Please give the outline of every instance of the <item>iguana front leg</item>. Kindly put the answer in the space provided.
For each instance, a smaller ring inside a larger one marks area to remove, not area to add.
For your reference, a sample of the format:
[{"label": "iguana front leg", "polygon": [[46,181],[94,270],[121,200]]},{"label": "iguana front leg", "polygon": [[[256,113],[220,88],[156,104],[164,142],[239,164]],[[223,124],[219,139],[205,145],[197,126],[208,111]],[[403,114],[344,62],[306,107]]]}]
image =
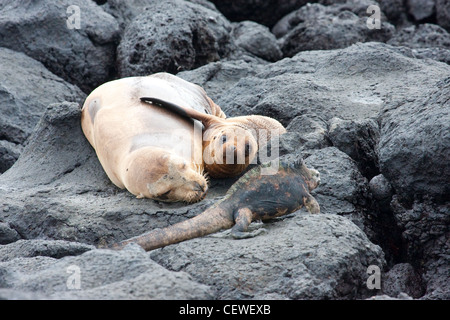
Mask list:
[{"label": "iguana front leg", "polygon": [[314,214],[320,213],[320,207],[318,203],[314,197],[310,194],[308,192],[307,196],[304,196],[303,198],[303,202],[305,206],[309,213]]},{"label": "iguana front leg", "polygon": [[248,208],[241,208],[234,213],[234,217],[235,225],[232,227],[231,232],[232,237],[236,239],[240,239],[251,238],[256,236],[267,231],[263,228],[261,228],[252,232],[247,232],[249,226],[252,221],[253,215],[252,211]]}]

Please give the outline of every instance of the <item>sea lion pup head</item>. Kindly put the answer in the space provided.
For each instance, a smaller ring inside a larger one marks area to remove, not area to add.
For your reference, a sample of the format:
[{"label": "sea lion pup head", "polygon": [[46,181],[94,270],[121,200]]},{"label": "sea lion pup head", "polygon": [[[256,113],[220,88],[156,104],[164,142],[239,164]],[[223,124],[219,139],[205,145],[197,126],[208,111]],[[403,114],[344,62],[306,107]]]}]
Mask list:
[{"label": "sea lion pup head", "polygon": [[205,169],[211,177],[216,178],[232,177],[238,175],[244,171],[247,166],[251,163],[256,156],[258,149],[258,143],[256,139],[256,135],[252,130],[241,125],[225,119],[220,119],[210,123],[205,124],[205,130],[203,134],[203,158],[205,165]]},{"label": "sea lion pup head", "polygon": [[[200,119],[205,127],[203,138],[203,153],[205,164],[205,168],[209,175],[214,178],[232,177],[241,174],[247,167],[251,163],[256,163],[255,158],[259,150],[271,140],[274,136],[278,136],[286,132],[286,130],[281,123],[274,119],[269,117],[257,115],[234,117],[225,119],[208,115]],[[234,155],[230,157],[230,155],[234,150]]]},{"label": "sea lion pup head", "polygon": [[201,200],[205,197],[208,190],[207,178],[203,174],[202,168],[178,156],[162,150],[159,153],[157,149],[148,150],[136,151],[138,154],[134,154],[130,161],[124,169],[126,175],[125,184],[128,190],[139,197],[145,197],[160,201],[169,202],[183,201],[189,203],[197,202]]},{"label": "sea lion pup head", "polygon": [[172,103],[155,98],[147,97],[141,97],[142,101],[158,105],[170,110],[184,117],[195,119],[201,121],[204,127],[203,140],[203,158],[208,175],[214,178],[232,177],[241,174],[255,158],[259,148],[270,140],[273,135],[279,135],[287,131],[277,120],[267,117],[258,115],[224,118],[202,113],[192,109],[172,104]]}]

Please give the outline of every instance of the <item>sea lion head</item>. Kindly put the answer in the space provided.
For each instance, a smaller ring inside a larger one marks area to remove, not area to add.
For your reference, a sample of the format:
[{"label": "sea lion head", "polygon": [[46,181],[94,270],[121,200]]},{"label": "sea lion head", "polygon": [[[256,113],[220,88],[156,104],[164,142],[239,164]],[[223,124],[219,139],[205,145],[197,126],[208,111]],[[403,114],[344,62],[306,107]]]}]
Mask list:
[{"label": "sea lion head", "polygon": [[183,158],[165,151],[151,150],[142,150],[142,154],[133,154],[130,161],[125,168],[125,185],[128,190],[139,197],[145,197],[161,201],[168,202],[183,201],[189,203],[197,202],[201,200],[205,197],[208,190],[208,183],[206,178],[203,173],[203,168]]},{"label": "sea lion head", "polygon": [[154,199],[168,202],[183,201],[189,203],[197,202],[203,199],[206,195],[208,188],[208,183],[200,168],[182,158],[172,155],[166,157],[167,163],[167,173],[163,175],[155,183],[148,185],[148,189],[154,191]]},{"label": "sea lion head", "polygon": [[231,177],[238,175],[243,172],[248,165],[253,161],[258,151],[258,144],[254,133],[250,130],[232,122],[224,121],[218,124],[209,126],[203,134],[203,157],[205,164],[205,168],[209,175],[214,178]]}]

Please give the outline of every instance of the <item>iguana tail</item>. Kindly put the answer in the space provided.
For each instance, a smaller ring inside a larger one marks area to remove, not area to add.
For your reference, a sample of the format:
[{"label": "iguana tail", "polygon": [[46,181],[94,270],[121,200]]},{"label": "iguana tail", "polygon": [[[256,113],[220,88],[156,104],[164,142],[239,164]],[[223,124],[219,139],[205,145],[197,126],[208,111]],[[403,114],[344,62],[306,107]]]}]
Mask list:
[{"label": "iguana tail", "polygon": [[233,216],[218,205],[214,205],[205,211],[193,218],[162,229],[155,229],[149,232],[123,241],[112,245],[109,249],[121,249],[130,243],[137,243],[147,251],[195,238],[199,237],[219,231],[223,229],[229,229],[234,225]]}]

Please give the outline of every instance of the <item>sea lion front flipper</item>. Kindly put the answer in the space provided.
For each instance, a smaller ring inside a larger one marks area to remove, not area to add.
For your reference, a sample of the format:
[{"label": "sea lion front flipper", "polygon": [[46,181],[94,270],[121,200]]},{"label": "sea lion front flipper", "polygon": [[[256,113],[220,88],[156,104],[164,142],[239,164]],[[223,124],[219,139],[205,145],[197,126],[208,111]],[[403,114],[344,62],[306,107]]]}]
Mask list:
[{"label": "sea lion front flipper", "polygon": [[186,109],[179,106],[170,102],[156,98],[148,97],[142,97],[139,99],[143,102],[148,103],[162,107],[175,113],[183,117],[188,118],[192,118],[186,111]]},{"label": "sea lion front flipper", "polygon": [[223,119],[217,116],[210,115],[199,112],[191,108],[186,108],[161,99],[150,97],[141,97],[140,100],[146,103],[150,103],[154,105],[157,105],[173,112],[181,116],[186,118],[193,119],[201,121],[205,128],[206,129],[215,123],[224,121]]},{"label": "sea lion front flipper", "polygon": [[320,207],[317,201],[312,195],[308,193],[306,196],[303,196],[303,202],[306,208],[311,214],[315,214],[320,213]]}]

